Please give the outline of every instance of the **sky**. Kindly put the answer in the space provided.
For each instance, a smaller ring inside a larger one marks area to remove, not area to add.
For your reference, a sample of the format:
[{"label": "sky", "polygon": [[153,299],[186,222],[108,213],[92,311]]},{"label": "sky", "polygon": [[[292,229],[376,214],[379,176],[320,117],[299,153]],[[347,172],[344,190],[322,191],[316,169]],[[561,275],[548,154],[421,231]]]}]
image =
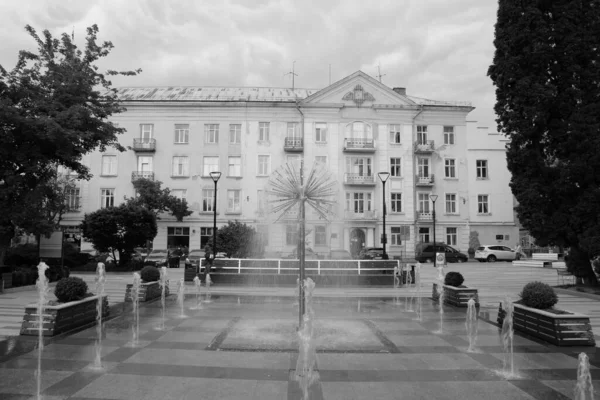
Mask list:
[{"label": "sky", "polygon": [[128,0],[0,0],[0,64],[8,70],[14,67],[20,49],[36,50],[36,44],[24,29],[29,24],[40,34],[45,28],[53,34],[74,33],[76,43],[83,49],[86,27],[97,24],[99,28],[99,41],[112,41],[114,49],[99,65],[101,69],[130,70],[142,68],[140,76],[112,78],[113,86],[239,86],[290,87],[292,67],[297,75],[294,83],[297,88],[322,89],[332,83],[360,70],[376,78],[389,87],[405,87],[408,95],[437,100],[470,101],[475,108],[466,118],[496,132],[494,111],[495,89],[487,73],[495,51],[493,41],[498,3],[494,0],[382,0],[374,2],[351,0]]}]

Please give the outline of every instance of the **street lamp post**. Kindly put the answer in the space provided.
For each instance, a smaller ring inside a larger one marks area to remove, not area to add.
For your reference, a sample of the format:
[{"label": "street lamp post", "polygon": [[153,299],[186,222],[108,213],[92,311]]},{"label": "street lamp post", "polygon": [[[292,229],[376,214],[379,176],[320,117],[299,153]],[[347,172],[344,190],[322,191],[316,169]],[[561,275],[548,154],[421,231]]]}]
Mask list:
[{"label": "street lamp post", "polygon": [[381,237],[381,241],[383,245],[383,252],[382,259],[387,261],[388,257],[386,251],[386,245],[387,241],[386,228],[386,207],[385,190],[385,186],[386,182],[389,177],[390,173],[388,172],[378,172],[379,177],[383,184],[383,232]]},{"label": "street lamp post", "polygon": [[[214,191],[213,216],[214,216],[213,223],[213,235],[212,258],[213,262],[216,257],[217,249],[216,239],[217,227],[216,228],[217,213],[216,209],[217,205],[217,183],[221,176],[221,172],[215,171],[209,173],[213,181],[215,186]],[[208,266],[209,272],[212,265],[212,261]],[[208,272],[205,271],[205,277]]]},{"label": "street lamp post", "polygon": [[433,203],[432,217],[433,219],[433,238],[434,258],[434,268],[438,267],[437,266],[437,253],[436,248],[437,250],[436,241],[436,218],[435,203],[438,198],[438,195],[434,195],[432,194],[429,196]]}]

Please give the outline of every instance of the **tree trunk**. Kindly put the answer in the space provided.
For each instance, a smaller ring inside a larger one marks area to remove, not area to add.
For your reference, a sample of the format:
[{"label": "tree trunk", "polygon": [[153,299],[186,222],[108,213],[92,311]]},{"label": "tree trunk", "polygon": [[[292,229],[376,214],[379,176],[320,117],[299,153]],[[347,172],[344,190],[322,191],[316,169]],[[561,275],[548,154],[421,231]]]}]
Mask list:
[{"label": "tree trunk", "polygon": [[567,261],[567,270],[575,276],[577,277],[577,281],[578,285],[582,280],[584,284],[591,286],[597,286],[598,282],[590,260],[589,254],[587,252],[576,246],[572,246],[569,253],[569,257]]}]

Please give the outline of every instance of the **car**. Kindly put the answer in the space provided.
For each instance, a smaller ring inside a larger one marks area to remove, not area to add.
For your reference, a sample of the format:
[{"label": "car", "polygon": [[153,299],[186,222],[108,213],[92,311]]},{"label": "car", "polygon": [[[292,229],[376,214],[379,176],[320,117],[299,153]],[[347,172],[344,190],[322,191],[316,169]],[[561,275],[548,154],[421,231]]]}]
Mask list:
[{"label": "car", "polygon": [[361,250],[358,257],[359,259],[378,260],[382,260],[384,252],[382,248],[370,247],[368,247]]},{"label": "car", "polygon": [[498,245],[482,245],[476,249],[475,253],[474,258],[481,262],[510,261],[517,260],[521,257],[516,251],[506,246]]},{"label": "car", "polygon": [[205,254],[206,254],[204,250],[196,249],[198,250],[191,250],[187,256],[185,260],[185,268],[187,269],[192,268],[196,268],[198,272],[202,272],[202,260],[205,259]]},{"label": "car", "polygon": [[429,244],[424,246],[420,254],[414,258],[419,262],[433,262],[436,252],[441,252],[445,253],[446,262],[457,262],[459,263],[468,261],[468,256],[456,249],[448,245],[441,243],[436,243],[435,248],[433,244]]},{"label": "car", "polygon": [[329,258],[331,260],[352,260],[353,258],[350,252],[346,250],[342,249],[335,249],[330,251]]},{"label": "car", "polygon": [[168,266],[169,262],[169,251],[165,249],[155,249],[147,256],[144,262],[144,265],[152,265],[158,267]]},{"label": "car", "polygon": [[[318,255],[310,248],[306,248],[305,251],[305,260],[315,260],[319,259]],[[290,254],[287,256],[283,258],[287,259],[299,259],[299,258],[296,253],[297,253],[297,249],[293,249],[295,250]]]}]

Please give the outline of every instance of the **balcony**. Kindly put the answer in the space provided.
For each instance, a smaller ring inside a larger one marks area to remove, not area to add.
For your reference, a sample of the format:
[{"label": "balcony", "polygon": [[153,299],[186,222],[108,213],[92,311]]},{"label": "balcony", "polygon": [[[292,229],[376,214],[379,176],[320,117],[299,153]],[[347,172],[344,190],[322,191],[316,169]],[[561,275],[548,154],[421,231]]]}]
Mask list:
[{"label": "balcony", "polygon": [[378,213],[376,210],[370,211],[365,211],[361,213],[357,212],[353,210],[345,210],[344,212],[344,216],[345,220],[352,220],[371,221],[375,221],[379,218]]},{"label": "balcony", "polygon": [[285,138],[284,147],[284,151],[293,152],[302,152],[303,150],[303,138],[291,137],[287,137]]},{"label": "balcony", "polygon": [[152,138],[150,139],[143,139],[139,138],[133,140],[133,150],[137,152],[155,152],[156,150],[156,140]]},{"label": "balcony", "polygon": [[345,138],[344,143],[344,152],[365,153],[375,153],[375,143],[373,139],[361,138]]},{"label": "balcony", "polygon": [[429,154],[434,152],[435,151],[434,146],[434,141],[432,140],[427,140],[429,141],[422,142],[418,141],[414,143],[414,153],[419,154]]},{"label": "balcony", "polygon": [[433,216],[432,212],[417,211],[416,213],[417,215],[417,220],[420,221],[433,221]]},{"label": "balcony", "polygon": [[132,182],[134,182],[140,179],[145,179],[154,180],[154,172],[146,171],[135,171],[133,172],[132,173]]},{"label": "balcony", "polygon": [[376,184],[375,175],[367,175],[355,173],[345,173],[344,178],[344,183],[348,185],[374,186]]},{"label": "balcony", "polygon": [[419,187],[432,187],[434,184],[434,176],[435,175],[431,174],[428,176],[424,176],[416,175],[415,178],[415,185]]}]

